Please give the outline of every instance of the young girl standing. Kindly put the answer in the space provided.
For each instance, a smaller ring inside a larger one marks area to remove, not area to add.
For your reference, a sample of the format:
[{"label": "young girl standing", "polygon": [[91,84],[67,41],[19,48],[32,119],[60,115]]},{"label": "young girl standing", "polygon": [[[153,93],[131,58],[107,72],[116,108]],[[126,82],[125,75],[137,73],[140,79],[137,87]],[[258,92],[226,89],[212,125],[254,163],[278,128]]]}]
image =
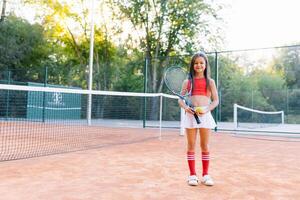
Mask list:
[{"label": "young girl standing", "polygon": [[[211,186],[214,184],[213,180],[208,173],[209,163],[210,158],[209,149],[209,137],[212,129],[216,127],[216,124],[210,112],[219,104],[217,89],[214,80],[210,78],[209,73],[209,65],[207,57],[204,53],[197,53],[192,57],[190,65],[190,79],[184,81],[182,89],[182,94],[186,94],[192,86],[190,101],[195,108],[193,109],[188,106],[180,99],[179,104],[185,111],[184,126],[186,130],[187,144],[187,158],[190,174],[188,177],[188,184],[193,186],[198,185],[198,179],[195,168],[195,147],[197,135],[197,131],[199,130],[200,138],[200,144],[202,156],[202,177],[201,181],[204,185]],[[199,125],[194,118],[194,111],[197,114],[201,122]]]}]

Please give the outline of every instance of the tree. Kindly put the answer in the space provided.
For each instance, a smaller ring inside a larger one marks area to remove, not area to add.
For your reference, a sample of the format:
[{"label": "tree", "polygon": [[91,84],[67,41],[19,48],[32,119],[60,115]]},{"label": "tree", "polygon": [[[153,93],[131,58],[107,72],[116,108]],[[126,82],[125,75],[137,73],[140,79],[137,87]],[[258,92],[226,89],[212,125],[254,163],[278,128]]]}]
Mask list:
[{"label": "tree", "polygon": [[279,75],[281,74],[276,73],[272,73],[260,70],[258,70],[253,74],[253,78],[257,80],[258,89],[268,104],[269,106],[269,110],[272,111],[285,110],[286,107],[284,102],[286,102],[286,87],[284,78]]},{"label": "tree", "polygon": [[220,7],[215,8],[211,5],[202,0],[197,1],[191,0],[179,0],[175,1],[161,0],[147,0],[143,1],[137,0],[109,0],[113,4],[113,8],[119,8],[119,10],[114,9],[117,17],[130,20],[136,32],[142,30],[143,34],[140,38],[140,46],[142,51],[144,51],[149,62],[148,68],[149,72],[148,82],[149,84],[148,92],[161,92],[163,84],[163,68],[168,62],[168,56],[178,53],[191,52],[199,48],[205,43],[196,44],[198,37],[215,38],[217,37],[211,33],[210,22],[218,19],[216,12]]},{"label": "tree", "polygon": [[[84,1],[80,0],[69,2],[61,0],[47,0],[43,1],[31,0],[26,0],[28,4],[38,5],[43,11],[39,17],[41,18],[42,24],[46,32],[46,36],[49,42],[59,49],[59,51],[51,55],[56,60],[62,62],[60,71],[66,73],[62,75],[63,80],[69,77],[66,81],[68,85],[75,85],[83,88],[87,88],[88,76],[88,67],[90,36],[90,23],[88,19],[89,11]],[[107,36],[107,31],[101,27],[95,27],[94,57],[93,88],[100,90],[107,90],[111,89],[113,72],[114,65],[112,64],[115,57],[116,47]]]},{"label": "tree", "polygon": [[0,67],[1,71],[5,71],[9,70],[13,72],[11,77],[16,81],[21,81],[25,82],[30,81],[40,81],[44,80],[44,76],[42,62],[47,59],[48,54],[47,43],[44,39],[43,34],[43,29],[40,25],[36,24],[32,24],[20,18],[10,15],[0,25]]},{"label": "tree", "polygon": [[254,69],[251,73],[246,70],[249,67],[245,64],[238,64],[240,61],[240,57],[228,57],[221,54],[219,57],[219,85],[218,87],[220,103],[221,120],[224,121],[231,120],[233,116],[233,104],[237,103],[237,104],[251,108],[261,110],[270,111],[279,110],[281,105],[283,96],[277,92],[284,88],[284,82],[280,75],[272,72],[269,72],[265,69],[262,70]]},{"label": "tree", "polygon": [[6,10],[6,6],[7,0],[3,0],[2,7],[1,15],[0,22],[4,21]]},{"label": "tree", "polygon": [[[202,0],[195,1],[193,0],[179,0],[175,1],[161,0],[147,0],[143,1],[137,0],[109,0],[116,17],[123,20],[127,19],[130,21],[136,33],[142,32],[139,38],[139,47],[145,54],[147,65],[146,71],[144,71],[145,78],[147,78],[148,85],[146,86],[147,92],[153,92],[157,93],[162,92],[163,86],[163,74],[165,66],[170,66],[170,56],[183,53],[190,53],[204,45],[202,42],[196,44],[197,40],[199,42],[198,37],[214,38],[216,36],[211,33],[210,21],[218,20],[216,12],[220,7],[216,8]],[[156,107],[158,105],[156,101],[152,101],[150,116],[155,116]]]},{"label": "tree", "polygon": [[285,97],[286,106],[287,107],[283,108],[288,116],[287,121],[290,123],[299,123],[299,120],[298,120],[300,112],[299,108],[300,80],[300,50],[299,46],[289,46],[291,47],[279,49],[278,56],[274,57],[272,68],[285,80],[286,90],[284,91]]},{"label": "tree", "polygon": [[275,71],[281,72],[282,75],[285,79],[287,85],[289,89],[296,88],[300,88],[300,48],[296,46],[295,47],[285,48],[283,48],[278,51],[279,55],[276,57],[274,59],[273,67]]}]

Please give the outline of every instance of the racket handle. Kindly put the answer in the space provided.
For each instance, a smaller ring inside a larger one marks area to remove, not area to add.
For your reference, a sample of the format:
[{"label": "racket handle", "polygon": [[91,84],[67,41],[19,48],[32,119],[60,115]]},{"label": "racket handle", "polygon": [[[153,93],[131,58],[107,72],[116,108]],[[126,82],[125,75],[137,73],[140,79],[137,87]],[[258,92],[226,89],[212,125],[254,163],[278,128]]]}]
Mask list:
[{"label": "racket handle", "polygon": [[195,119],[198,125],[199,124],[201,123],[199,118],[197,114],[195,112],[194,115]]}]

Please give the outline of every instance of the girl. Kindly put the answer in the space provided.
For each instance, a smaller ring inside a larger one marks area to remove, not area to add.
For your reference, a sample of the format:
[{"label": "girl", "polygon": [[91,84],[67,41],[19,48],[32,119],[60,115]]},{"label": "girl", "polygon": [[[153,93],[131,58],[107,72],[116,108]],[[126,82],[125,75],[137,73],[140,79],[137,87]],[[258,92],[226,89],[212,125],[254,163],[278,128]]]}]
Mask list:
[{"label": "girl", "polygon": [[[196,174],[195,167],[195,147],[197,132],[199,129],[200,137],[200,144],[202,155],[202,167],[203,169],[201,182],[207,186],[211,186],[214,184],[212,178],[208,174],[209,162],[210,158],[209,149],[209,138],[211,130],[217,126],[211,114],[211,110],[212,110],[219,104],[217,89],[214,80],[210,78],[209,73],[209,65],[208,60],[205,54],[201,52],[194,55],[191,60],[190,67],[190,79],[184,81],[182,89],[182,94],[186,94],[192,86],[190,101],[195,109],[193,109],[188,106],[180,99],[179,104],[185,111],[184,126],[186,130],[187,142],[187,158],[190,174],[188,177],[188,184],[193,186],[198,185],[198,178]],[[195,111],[201,122],[200,124],[197,124],[193,114]]]}]

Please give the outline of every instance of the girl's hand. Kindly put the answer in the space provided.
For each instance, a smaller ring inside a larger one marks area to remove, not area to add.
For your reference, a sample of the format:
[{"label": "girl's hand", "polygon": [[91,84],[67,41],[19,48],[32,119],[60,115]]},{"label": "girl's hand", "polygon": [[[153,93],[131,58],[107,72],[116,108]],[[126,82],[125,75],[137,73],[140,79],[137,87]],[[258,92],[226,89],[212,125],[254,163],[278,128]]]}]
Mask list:
[{"label": "girl's hand", "polygon": [[186,106],[188,107],[184,108],[185,112],[192,114],[194,114],[194,110],[190,107]]},{"label": "girl's hand", "polygon": [[194,109],[196,114],[198,115],[202,115],[206,113],[207,111],[207,109],[203,109],[202,107],[195,107]]}]

